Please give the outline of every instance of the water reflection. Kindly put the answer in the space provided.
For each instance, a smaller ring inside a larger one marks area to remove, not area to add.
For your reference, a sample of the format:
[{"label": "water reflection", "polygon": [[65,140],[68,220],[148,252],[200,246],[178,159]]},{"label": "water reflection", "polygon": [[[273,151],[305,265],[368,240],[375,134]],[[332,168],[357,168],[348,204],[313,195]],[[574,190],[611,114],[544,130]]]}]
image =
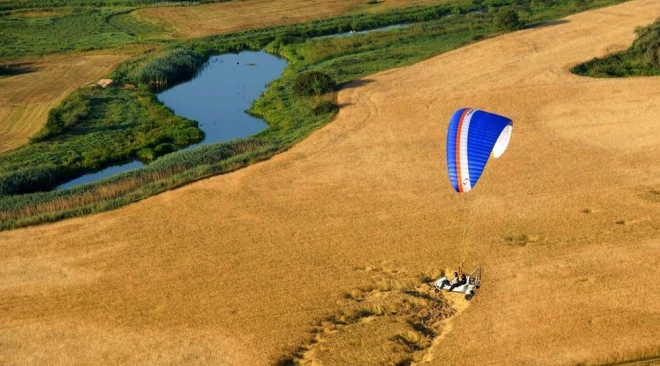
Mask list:
[{"label": "water reflection", "polygon": [[136,160],[126,164],[114,166],[112,166],[97,172],[87,174],[63,184],[57,187],[57,189],[66,189],[78,185],[95,181],[112,175],[118,173],[135,169],[146,165],[140,161]]}]

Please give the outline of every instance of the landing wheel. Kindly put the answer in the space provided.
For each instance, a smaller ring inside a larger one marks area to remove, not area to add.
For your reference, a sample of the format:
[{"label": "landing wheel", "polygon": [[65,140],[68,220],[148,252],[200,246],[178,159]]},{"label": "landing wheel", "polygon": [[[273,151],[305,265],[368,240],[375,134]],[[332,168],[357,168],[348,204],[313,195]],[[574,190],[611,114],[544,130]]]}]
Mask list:
[{"label": "landing wheel", "polygon": [[474,295],[472,294],[466,294],[465,297],[466,300],[469,301],[473,298]]}]

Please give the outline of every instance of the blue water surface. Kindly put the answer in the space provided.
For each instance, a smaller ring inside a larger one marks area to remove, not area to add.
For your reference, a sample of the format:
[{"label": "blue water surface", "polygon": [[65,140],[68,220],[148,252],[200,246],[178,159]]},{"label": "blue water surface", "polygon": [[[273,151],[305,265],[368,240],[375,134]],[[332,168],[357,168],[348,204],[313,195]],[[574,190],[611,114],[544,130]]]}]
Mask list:
[{"label": "blue water surface", "polygon": [[[158,94],[158,99],[180,116],[198,121],[199,127],[205,134],[204,140],[185,149],[193,149],[201,145],[227,141],[237,138],[249,137],[265,129],[268,125],[262,120],[251,116],[245,112],[267,87],[268,83],[279,77],[286,66],[286,60],[279,58],[264,51],[245,51],[238,54],[226,54],[211,57],[208,62],[192,80],[173,87]],[[112,166],[94,173],[87,174],[58,186],[56,189],[64,189],[98,180],[115,174],[145,166],[142,162],[136,160],[125,164]]]}]

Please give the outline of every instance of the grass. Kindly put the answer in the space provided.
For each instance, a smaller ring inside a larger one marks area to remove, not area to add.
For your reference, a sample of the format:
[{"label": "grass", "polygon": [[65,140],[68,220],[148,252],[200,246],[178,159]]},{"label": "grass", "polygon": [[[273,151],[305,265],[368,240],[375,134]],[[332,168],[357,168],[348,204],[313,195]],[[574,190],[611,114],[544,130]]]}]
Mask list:
[{"label": "grass", "polygon": [[[62,14],[55,13],[51,16],[35,17],[23,17],[19,12],[0,17],[0,33],[4,35],[0,41],[0,60],[9,60],[23,58],[31,56],[41,56],[55,53],[103,49],[137,41],[134,31],[146,36],[154,34],[158,31],[147,23],[139,23],[132,21],[126,14],[131,8],[72,8],[70,13]],[[116,16],[120,18],[116,21],[109,21]]]},{"label": "grass", "polygon": [[[59,12],[61,8],[76,7],[114,7],[127,6],[131,7],[142,6],[184,6],[190,3],[190,1],[184,0],[171,0],[159,2],[155,2],[150,0],[4,0],[0,2],[0,12],[19,10],[30,11],[32,14],[44,12],[44,13]],[[214,2],[213,0],[201,0],[194,3],[209,3]]]},{"label": "grass", "polygon": [[[335,108],[317,108],[324,103],[333,102],[335,94],[307,97],[292,93],[292,85],[299,74],[311,71],[323,72],[339,83],[351,81],[375,72],[413,63],[499,33],[493,23],[493,12],[475,13],[471,11],[482,9],[480,4],[466,3],[454,17],[445,16],[458,10],[447,5],[406,8],[383,13],[363,14],[288,26],[269,28],[182,42],[161,53],[157,52],[124,64],[112,76],[120,87],[106,89],[88,88],[80,92],[92,102],[87,115],[73,118],[69,115],[70,122],[52,123],[53,118],[33,143],[1,156],[0,187],[5,196],[22,192],[22,196],[0,198],[0,211],[3,215],[2,229],[43,222],[110,209],[215,174],[227,172],[287,149],[330,120],[336,112]],[[197,65],[211,54],[262,48],[287,58],[289,64],[282,77],[273,82],[249,112],[269,122],[269,128],[254,137],[256,151],[242,153],[241,158],[219,155],[213,163],[203,159],[201,164],[189,154],[174,155],[169,159],[189,160],[185,171],[171,170],[169,163],[156,164],[149,168],[155,175],[142,175],[144,169],[125,174],[116,179],[103,180],[65,193],[57,192],[27,193],[53,188],[56,184],[88,171],[98,169],[108,164],[137,157],[147,161],[196,140],[201,136],[193,123],[173,115],[168,109],[161,106],[146,88],[165,79],[183,80],[190,75],[190,67],[186,66],[184,76],[176,76],[182,65]],[[315,39],[311,37],[341,32],[351,29],[360,30],[407,22],[416,22],[414,26],[389,32],[342,38]],[[521,21],[530,24],[548,19],[548,8],[536,15],[532,8],[522,6]],[[562,1],[551,15],[559,16],[576,9],[571,3]],[[107,191],[113,194],[91,194],[95,201],[72,199],[76,195],[88,191]],[[593,0],[587,4],[594,7],[617,2],[612,0]],[[189,61],[180,61],[180,53],[201,55]],[[132,188],[110,189],[105,185],[116,185]],[[169,70],[162,74],[146,70]],[[133,83],[139,85],[136,91],[129,87]],[[151,181],[144,177],[158,177]]]}]

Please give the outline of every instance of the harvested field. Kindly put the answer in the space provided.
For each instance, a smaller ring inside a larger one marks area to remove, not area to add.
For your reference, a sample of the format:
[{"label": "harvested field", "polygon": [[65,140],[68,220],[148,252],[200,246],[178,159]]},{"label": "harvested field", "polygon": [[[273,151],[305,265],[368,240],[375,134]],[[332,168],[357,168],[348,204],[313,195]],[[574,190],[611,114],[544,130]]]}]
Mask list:
[{"label": "harvested field", "polygon": [[59,104],[63,98],[76,89],[82,86],[95,83],[109,72],[118,63],[128,58],[130,54],[124,54],[113,52],[97,52],[88,54],[66,55],[55,55],[32,60],[23,60],[19,62],[20,66],[16,75],[0,78],[0,153],[17,147],[27,142],[29,138],[41,129],[47,120],[49,110]]},{"label": "harvested field", "polygon": [[[660,16],[658,0],[638,0],[573,16],[549,25],[490,39],[412,66],[381,73],[346,87],[338,95],[342,107],[336,120],[290,150],[270,160],[227,175],[211,178],[112,212],[42,226],[0,233],[0,364],[201,364],[270,365],[309,343],[321,321],[345,310],[347,297],[371,299],[363,289],[401,274],[432,273],[460,261],[458,240],[467,226],[471,243],[466,265],[483,264],[484,288],[469,304],[453,302],[457,313],[439,323],[440,334],[421,356],[430,365],[571,365],[580,362],[607,362],[650,355],[660,347],[660,284],[656,279],[660,261],[660,134],[660,78],[588,79],[569,74],[570,66],[631,43],[635,27],[649,23]],[[443,160],[446,121],[454,110],[465,105],[492,110],[514,118],[512,145],[500,160],[492,161],[474,191],[460,201],[449,187]],[[373,344],[366,334],[404,334],[398,319],[377,320],[354,332],[328,337],[325,346]],[[330,363],[343,355],[321,356],[315,345],[313,359]],[[471,219],[462,221],[462,206]],[[350,354],[355,347],[336,347]],[[419,342],[411,335],[405,344]]]},{"label": "harvested field", "polygon": [[443,3],[448,0],[394,0],[382,1],[370,6],[363,0],[343,0],[337,1],[309,0],[249,0],[247,1],[221,3],[190,7],[176,7],[148,8],[137,10],[133,14],[138,18],[169,30],[177,37],[198,37],[277,25],[283,25],[347,14],[353,12],[366,12],[383,11],[394,8],[415,5],[423,5]]}]

